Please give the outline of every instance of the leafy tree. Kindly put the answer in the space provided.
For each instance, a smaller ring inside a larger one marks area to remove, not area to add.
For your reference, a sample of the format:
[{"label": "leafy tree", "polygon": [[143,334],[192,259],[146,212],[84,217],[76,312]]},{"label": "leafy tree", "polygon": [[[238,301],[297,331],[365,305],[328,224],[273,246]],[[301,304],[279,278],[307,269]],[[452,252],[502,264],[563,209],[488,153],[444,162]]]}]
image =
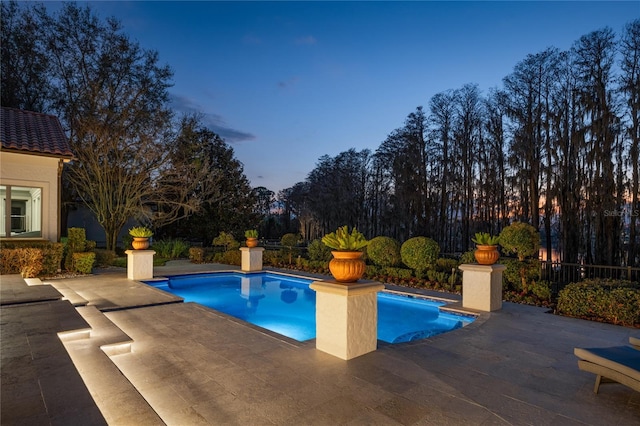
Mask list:
[{"label": "leafy tree", "polygon": [[534,257],[538,255],[540,243],[540,237],[538,232],[532,225],[521,222],[515,222],[501,230],[499,237],[501,247],[506,254],[514,253],[517,256],[519,264],[519,269],[522,285],[523,292],[526,293],[528,288],[526,275],[528,269],[526,263],[527,258]]},{"label": "leafy tree", "polygon": [[283,247],[285,247],[287,253],[289,257],[289,264],[292,264],[292,258],[294,250],[300,241],[300,235],[292,233],[286,233],[281,239],[281,243]]},{"label": "leafy tree", "polygon": [[166,224],[199,210],[202,201],[194,194],[207,195],[202,191],[194,191],[202,180],[207,180],[208,167],[196,164],[174,162],[175,133],[172,127],[172,113],[167,107],[169,86],[172,73],[169,66],[160,66],[157,52],[143,49],[123,33],[119,22],[114,19],[100,20],[88,6],[82,8],[74,3],[65,3],[57,14],[49,16],[45,8],[37,5],[24,5],[20,9],[13,2],[6,5],[3,1],[2,9],[10,18],[11,31],[2,30],[3,49],[14,49],[11,54],[2,54],[2,99],[13,106],[57,114],[67,129],[76,159],[65,168],[64,179],[74,198],[88,207],[105,231],[107,250],[115,247],[118,233],[130,218],[154,222],[158,225]]}]

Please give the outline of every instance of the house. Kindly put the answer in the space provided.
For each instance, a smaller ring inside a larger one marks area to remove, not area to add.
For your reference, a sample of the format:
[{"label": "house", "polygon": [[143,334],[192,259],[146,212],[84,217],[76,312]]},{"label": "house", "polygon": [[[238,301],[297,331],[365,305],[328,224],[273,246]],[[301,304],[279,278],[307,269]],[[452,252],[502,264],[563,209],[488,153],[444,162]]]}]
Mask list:
[{"label": "house", "polygon": [[0,239],[4,241],[11,240],[41,240],[60,241],[60,217],[61,179],[63,163],[72,160],[73,156],[68,139],[57,117],[51,115],[5,107],[1,107],[0,138],[1,143],[0,160]]}]

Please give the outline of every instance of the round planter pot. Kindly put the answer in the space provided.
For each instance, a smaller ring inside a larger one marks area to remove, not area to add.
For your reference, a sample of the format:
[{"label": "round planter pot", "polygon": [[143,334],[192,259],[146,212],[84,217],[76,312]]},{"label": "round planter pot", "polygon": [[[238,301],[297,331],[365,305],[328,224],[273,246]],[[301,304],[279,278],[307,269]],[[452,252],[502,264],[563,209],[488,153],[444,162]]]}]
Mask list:
[{"label": "round planter pot", "polygon": [[329,269],[336,281],[346,283],[355,282],[363,276],[366,268],[365,262],[362,258],[364,252],[354,251],[332,251],[333,258],[329,263]]},{"label": "round planter pot", "polygon": [[478,264],[485,265],[491,265],[496,263],[500,256],[500,254],[497,248],[497,245],[477,245],[474,252],[474,256]]},{"label": "round planter pot", "polygon": [[149,238],[147,237],[133,237],[132,246],[135,250],[144,250],[148,248],[149,246]]},{"label": "round planter pot", "polygon": [[258,245],[258,239],[256,238],[247,238],[246,241],[246,246],[250,248],[257,247]]}]

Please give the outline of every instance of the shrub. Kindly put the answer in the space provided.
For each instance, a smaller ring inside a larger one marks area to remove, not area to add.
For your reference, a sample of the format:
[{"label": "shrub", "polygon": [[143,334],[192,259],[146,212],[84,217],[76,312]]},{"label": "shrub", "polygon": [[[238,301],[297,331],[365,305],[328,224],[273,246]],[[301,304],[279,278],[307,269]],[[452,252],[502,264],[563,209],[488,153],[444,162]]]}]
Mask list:
[{"label": "shrub", "polygon": [[322,243],[321,239],[316,239],[311,242],[308,246],[308,251],[309,259],[313,261],[329,261],[331,258],[331,248]]},{"label": "shrub", "polygon": [[[525,293],[532,289],[531,286],[540,279],[540,265],[538,260],[534,259],[528,259],[522,262],[512,258],[503,258],[501,262],[507,267],[503,272],[503,279],[506,289],[511,289],[516,291]],[[523,286],[523,280],[525,284]]]},{"label": "shrub", "polygon": [[400,244],[398,241],[392,238],[384,236],[379,236],[370,240],[367,249],[368,258],[376,265],[384,267],[390,267],[399,265],[401,263]]},{"label": "shrub", "polygon": [[84,252],[86,244],[86,233],[84,228],[69,228],[67,232],[68,235],[66,239],[64,263],[65,269],[71,271],[73,270],[73,254],[79,252]]},{"label": "shrub", "polygon": [[454,270],[457,270],[459,263],[457,260],[448,258],[438,258],[436,262],[436,269],[439,271],[450,273]]},{"label": "shrub", "polygon": [[214,256],[214,261],[218,263],[240,266],[241,264],[241,253],[238,249],[233,251],[227,251],[220,253],[216,253]]},{"label": "shrub", "polygon": [[538,231],[531,225],[520,222],[515,222],[504,228],[500,234],[499,240],[505,254],[515,254],[521,262],[527,258],[537,256],[539,251],[540,237]]},{"label": "shrub", "polygon": [[191,247],[189,250],[189,259],[192,263],[201,264],[199,263],[204,263],[205,259],[205,252],[204,248],[200,247]]},{"label": "shrub", "polygon": [[408,279],[412,277],[414,273],[410,269],[395,267],[385,267],[381,269],[381,273],[395,278],[402,279]]},{"label": "shrub", "polygon": [[112,265],[116,257],[115,251],[111,250],[99,249],[94,250],[95,256],[95,266],[102,268],[107,267]]},{"label": "shrub", "polygon": [[286,233],[281,239],[281,244],[284,248],[284,254],[288,256],[288,260],[290,265],[292,262],[292,258],[294,254],[297,254],[297,250],[295,250],[295,245],[296,247],[300,240],[299,234],[290,233]]},{"label": "shrub", "polygon": [[475,258],[474,251],[475,250],[469,250],[461,255],[460,262],[462,264],[470,264],[477,263]]},{"label": "shrub", "polygon": [[73,270],[80,273],[85,274],[90,274],[92,270],[93,266],[95,262],[95,253],[91,252],[81,252],[73,254]]},{"label": "shrub", "polygon": [[[3,243],[0,252],[0,274],[20,274],[27,273],[30,277],[37,276],[53,276],[59,271],[63,254],[63,245],[60,243],[42,242],[20,242],[16,243]],[[39,251],[39,256],[30,251],[24,252],[26,248]],[[36,262],[32,266],[28,263],[32,261]]]},{"label": "shrub", "polygon": [[153,248],[156,252],[158,256],[167,259],[174,259],[183,258],[187,256],[189,252],[189,244],[181,239],[168,239],[162,240],[154,241]]},{"label": "shrub", "polygon": [[228,233],[221,231],[218,236],[213,239],[213,246],[223,246],[225,251],[236,249],[240,248],[240,242],[236,241],[233,235]]},{"label": "shrub", "polygon": [[628,326],[640,326],[640,283],[622,280],[592,279],[580,282],[568,284],[559,294],[557,305],[557,313],[564,315]]},{"label": "shrub", "polygon": [[418,273],[422,274],[434,265],[438,258],[440,251],[439,245],[433,239],[425,237],[414,237],[404,242],[401,247],[401,257],[404,264],[413,269]]}]

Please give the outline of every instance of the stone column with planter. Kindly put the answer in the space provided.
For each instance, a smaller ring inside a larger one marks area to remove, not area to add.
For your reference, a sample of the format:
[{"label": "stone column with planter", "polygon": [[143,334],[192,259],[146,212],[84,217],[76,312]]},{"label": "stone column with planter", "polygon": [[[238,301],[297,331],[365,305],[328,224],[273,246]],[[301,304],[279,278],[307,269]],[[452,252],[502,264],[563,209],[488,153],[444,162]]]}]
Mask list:
[{"label": "stone column with planter", "polygon": [[500,264],[487,265],[473,264],[463,264],[458,267],[463,271],[462,298],[462,307],[487,312],[500,310],[502,306],[502,274],[507,266]]},{"label": "stone column with planter", "polygon": [[153,256],[157,253],[153,250],[126,250],[127,258],[127,278],[130,280],[141,280],[153,278]]},{"label": "stone column with planter", "polygon": [[377,346],[377,293],[384,289],[384,284],[372,281],[361,281],[350,283],[345,283],[334,280],[324,280],[313,282],[310,286],[316,293],[316,348],[344,360],[348,360],[376,350]]},{"label": "stone column with planter", "polygon": [[240,247],[241,255],[241,270],[247,272],[261,271],[263,268],[263,255],[264,247]]}]

